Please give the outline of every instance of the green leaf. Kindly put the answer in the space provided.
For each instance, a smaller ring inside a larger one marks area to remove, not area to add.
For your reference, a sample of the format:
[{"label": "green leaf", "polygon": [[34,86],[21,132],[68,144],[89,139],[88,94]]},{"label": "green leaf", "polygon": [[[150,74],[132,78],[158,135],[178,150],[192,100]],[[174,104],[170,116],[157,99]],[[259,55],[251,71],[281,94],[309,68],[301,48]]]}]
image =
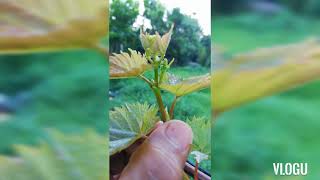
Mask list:
[{"label": "green leaf", "polygon": [[21,0],[2,0],[0,3],[0,20],[1,24],[0,33],[0,53],[22,53],[44,51],[52,51],[79,48],[91,48],[98,44],[102,37],[106,36],[108,32],[108,1],[102,0],[97,0],[93,1],[87,0],[76,0],[76,4],[74,0],[35,0],[31,1]]},{"label": "green leaf", "polygon": [[218,59],[214,60],[213,74],[214,78],[212,84],[212,99],[214,111],[220,113],[248,102],[283,91],[302,85],[306,83],[320,78],[320,45],[318,40],[311,40],[305,42],[291,45],[262,49],[254,51],[250,53],[238,55],[227,61],[223,61]]},{"label": "green leaf", "polygon": [[113,56],[110,56],[109,60],[110,68],[110,79],[125,78],[136,77],[142,74],[146,71],[152,68],[152,67],[148,62],[144,55],[136,51],[129,49],[130,53],[131,54],[125,53],[117,54],[113,54]]},{"label": "green leaf", "polygon": [[187,124],[189,124],[192,129],[193,133],[193,151],[198,151],[205,154],[210,156],[211,154],[211,121],[201,118],[194,117],[191,119],[187,119]]},{"label": "green leaf", "polygon": [[181,79],[173,75],[169,74],[166,81],[161,84],[160,87],[161,88],[177,96],[178,97],[180,97],[191,93],[197,91],[210,87],[211,80],[211,76],[209,74],[193,77],[185,79]]},{"label": "green leaf", "polygon": [[17,157],[12,157],[0,156],[0,173],[2,179],[14,180],[18,180],[22,179],[27,180],[43,179],[52,180],[84,180],[93,179],[104,180],[108,178],[108,163],[109,158],[106,154],[106,146],[107,148],[106,138],[98,135],[92,131],[88,131],[86,134],[78,136],[74,135],[66,135],[56,132],[52,132],[48,142],[44,143],[37,147],[30,147],[23,145],[16,146],[17,153]]},{"label": "green leaf", "polygon": [[142,104],[137,103],[133,104],[127,104],[121,107],[116,108],[110,112],[110,141],[109,148],[110,156],[126,148],[142,137],[146,136],[160,119],[157,116],[158,109],[155,105],[150,106],[146,103]]}]

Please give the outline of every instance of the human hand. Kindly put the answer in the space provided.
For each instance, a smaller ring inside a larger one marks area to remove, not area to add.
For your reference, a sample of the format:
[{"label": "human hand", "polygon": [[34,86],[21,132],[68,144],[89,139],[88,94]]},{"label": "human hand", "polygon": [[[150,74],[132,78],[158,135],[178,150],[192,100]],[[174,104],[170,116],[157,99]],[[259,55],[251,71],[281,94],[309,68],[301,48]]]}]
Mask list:
[{"label": "human hand", "polygon": [[[192,130],[186,123],[176,120],[172,120],[168,122],[158,124],[154,131],[142,142],[138,142],[129,148],[124,152],[121,155],[111,158],[111,179],[116,180],[151,180],[155,179],[160,180],[181,180],[183,176],[183,170],[192,142]],[[124,156],[128,156],[129,160],[126,164]]]}]

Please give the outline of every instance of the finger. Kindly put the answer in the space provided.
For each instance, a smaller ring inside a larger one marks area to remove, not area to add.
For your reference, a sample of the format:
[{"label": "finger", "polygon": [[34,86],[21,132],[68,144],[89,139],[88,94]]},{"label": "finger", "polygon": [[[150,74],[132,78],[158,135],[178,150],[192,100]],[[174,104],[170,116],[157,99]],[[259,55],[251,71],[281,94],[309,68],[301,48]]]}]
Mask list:
[{"label": "finger", "polygon": [[150,135],[153,131],[162,125],[163,123],[164,122],[160,121],[156,123],[155,126],[147,136],[145,137],[138,139],[135,143],[128,147],[125,151],[127,155],[127,157],[130,157],[142,143],[145,141],[146,137]]},{"label": "finger", "polygon": [[192,140],[192,131],[190,127],[185,123],[181,121],[176,120],[172,120],[168,122],[155,129],[148,139],[133,153],[130,159],[128,164],[124,170],[121,175],[120,180],[128,180],[126,179],[135,180],[151,180],[155,179],[160,180],[181,180],[183,171],[184,164],[187,158]]}]

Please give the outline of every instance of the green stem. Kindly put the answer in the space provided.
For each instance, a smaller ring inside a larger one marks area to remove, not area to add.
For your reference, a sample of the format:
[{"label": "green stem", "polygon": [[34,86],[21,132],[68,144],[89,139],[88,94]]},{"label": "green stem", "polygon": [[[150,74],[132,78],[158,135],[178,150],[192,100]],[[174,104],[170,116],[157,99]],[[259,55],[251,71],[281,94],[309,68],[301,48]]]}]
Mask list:
[{"label": "green stem", "polygon": [[171,105],[169,113],[170,119],[173,119],[174,117],[174,109],[176,104],[179,97],[177,96],[176,95]]},{"label": "green stem", "polygon": [[161,114],[161,120],[164,122],[168,121],[167,120],[167,116],[164,105],[162,99],[161,93],[159,88],[155,87],[153,89],[154,95],[155,93],[156,98],[159,108],[159,110]]},{"label": "green stem", "polygon": [[144,76],[143,75],[139,75],[139,77],[147,83],[150,87],[151,89],[153,85],[151,81]]},{"label": "green stem", "polygon": [[161,93],[159,88],[154,85],[151,81],[142,75],[138,76],[147,83],[152,90],[156,98],[160,113],[161,113],[161,120],[165,122],[166,120],[167,122],[167,117],[165,109],[162,98]]},{"label": "green stem", "polygon": [[[161,118],[163,122],[166,122],[167,120],[167,113],[165,109],[161,94],[161,91],[159,87],[159,64],[157,64],[159,62],[156,62],[156,66],[155,64],[154,71],[154,76],[155,86],[152,88],[156,98],[158,106],[159,106],[159,110],[161,114]],[[157,56],[156,58],[155,56],[154,60],[156,61]]]},{"label": "green stem", "polygon": [[155,81],[155,86],[158,87],[159,85],[159,74],[158,67],[155,67],[154,71]]}]

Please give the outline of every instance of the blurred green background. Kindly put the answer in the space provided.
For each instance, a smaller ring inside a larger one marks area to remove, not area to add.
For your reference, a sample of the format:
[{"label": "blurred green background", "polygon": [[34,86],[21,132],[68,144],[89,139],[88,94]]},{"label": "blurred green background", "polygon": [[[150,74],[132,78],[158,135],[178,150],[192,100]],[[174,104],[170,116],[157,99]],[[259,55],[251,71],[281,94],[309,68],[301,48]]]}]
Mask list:
[{"label": "blurred green background", "polygon": [[43,141],[47,133],[48,128],[56,129],[67,134],[73,133],[80,134],[87,129],[94,129],[105,137],[107,130],[107,104],[108,72],[107,63],[104,57],[95,51],[83,50],[58,53],[49,53],[26,55],[18,55],[0,56],[0,135],[1,139],[0,144],[0,154],[14,155],[13,145],[20,144],[29,144],[36,145]]},{"label": "blurred green background", "polygon": [[[213,172],[216,179],[230,180],[247,179],[295,179],[295,177],[274,177],[272,162],[307,162],[309,167],[307,176],[296,179],[320,179],[320,166],[319,159],[320,145],[318,140],[320,127],[320,114],[319,110],[320,104],[320,81],[316,81],[299,88],[256,101],[227,112],[218,117],[213,130]],[[318,37],[320,30],[320,1],[314,0],[301,1],[296,0],[215,0],[212,3],[212,32],[214,45],[224,50],[227,57],[244,52],[252,51],[261,47],[267,47],[303,41],[311,37]]]}]

